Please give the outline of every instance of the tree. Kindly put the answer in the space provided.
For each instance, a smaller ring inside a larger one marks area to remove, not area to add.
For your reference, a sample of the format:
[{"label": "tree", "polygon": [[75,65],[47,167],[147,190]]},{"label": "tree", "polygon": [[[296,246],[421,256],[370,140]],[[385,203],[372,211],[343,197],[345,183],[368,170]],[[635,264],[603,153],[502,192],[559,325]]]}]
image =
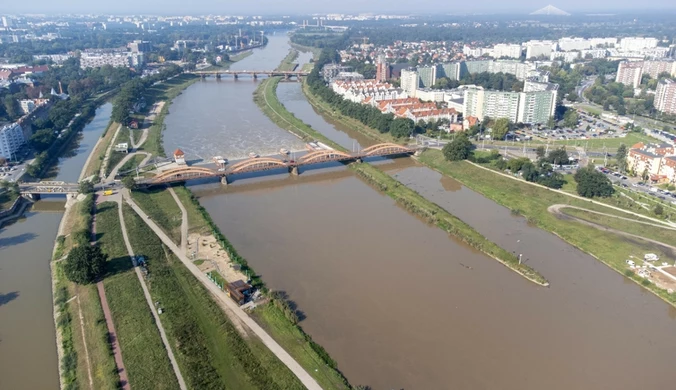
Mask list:
[{"label": "tree", "polygon": [[579,116],[576,110],[574,109],[568,109],[564,115],[564,125],[567,127],[573,128],[577,126],[579,120]]},{"label": "tree", "polygon": [[626,160],[627,154],[627,147],[623,144],[621,144],[618,148],[616,155],[617,164],[620,171],[621,172],[625,172],[626,170],[627,164]]},{"label": "tree", "polygon": [[509,119],[505,118],[501,118],[496,120],[492,128],[492,139],[497,140],[504,140],[506,136],[510,129],[511,125]]},{"label": "tree", "polygon": [[654,210],[653,210],[656,215],[662,215],[664,212],[663,206],[661,204],[657,204],[654,208]]},{"label": "tree", "polygon": [[569,157],[564,147],[561,147],[563,148],[553,150],[550,152],[546,159],[549,163],[557,165],[560,165],[568,163],[569,159]]},{"label": "tree", "polygon": [[577,191],[579,195],[590,198],[595,197],[606,197],[611,195],[615,192],[610,181],[607,176],[600,172],[595,170],[591,165],[578,170],[574,177],[577,183]]},{"label": "tree", "polygon": [[390,132],[394,137],[398,138],[402,138],[409,137],[414,129],[415,125],[413,121],[409,119],[397,118],[392,121],[391,125]]},{"label": "tree", "polygon": [[29,139],[29,145],[38,152],[41,152],[48,149],[52,144],[56,138],[52,129],[43,129],[35,132]]},{"label": "tree", "polygon": [[544,146],[540,146],[536,148],[536,155],[538,159],[538,160],[544,158],[546,153],[546,150]]},{"label": "tree", "polygon": [[88,180],[82,180],[79,184],[79,192],[83,194],[88,194],[94,192],[94,187],[93,183]]},{"label": "tree", "polygon": [[126,189],[132,190],[136,189],[136,183],[133,177],[131,176],[124,176],[126,177],[122,178],[122,183]]},{"label": "tree", "polygon": [[88,284],[97,280],[104,272],[107,255],[103,253],[99,246],[84,245],[76,247],[70,251],[65,261],[64,269],[66,276],[69,280],[79,284]]},{"label": "tree", "polygon": [[554,129],[556,126],[556,121],[553,115],[548,119],[547,124],[547,128],[550,129]]},{"label": "tree", "polygon": [[458,161],[467,159],[471,154],[473,145],[469,139],[463,134],[456,136],[454,140],[443,147],[442,151],[445,158],[450,161]]}]

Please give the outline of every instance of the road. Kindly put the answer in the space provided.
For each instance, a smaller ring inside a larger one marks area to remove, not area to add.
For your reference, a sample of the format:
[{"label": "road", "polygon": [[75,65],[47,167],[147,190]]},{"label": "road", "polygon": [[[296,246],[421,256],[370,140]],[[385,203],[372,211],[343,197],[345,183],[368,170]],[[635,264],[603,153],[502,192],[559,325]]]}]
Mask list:
[{"label": "road", "polygon": [[260,339],[281,362],[286,365],[308,390],[320,390],[321,388],[312,376],[302,367],[263,329],[224,292],[208,279],[204,273],[200,271],[198,267],[190,261],[186,255],[164,232],[160,227],[156,225],[140,207],[132,200],[128,190],[124,189],[122,193],[124,199],[155,233],[162,241],[181,261],[186,267],[214,296],[217,299],[235,314],[251,331],[257,335]]},{"label": "road", "polygon": [[[134,269],[143,289],[144,295],[152,313],[159,331],[161,338],[166,350],[181,390],[187,390],[187,387],[173,352],[160,318],[146,284],[145,279],[139,267],[134,267]],[[118,202],[118,208],[119,216],[123,238],[128,254],[133,259],[135,255],[129,240],[122,209],[122,196],[119,194],[113,199]]]}]

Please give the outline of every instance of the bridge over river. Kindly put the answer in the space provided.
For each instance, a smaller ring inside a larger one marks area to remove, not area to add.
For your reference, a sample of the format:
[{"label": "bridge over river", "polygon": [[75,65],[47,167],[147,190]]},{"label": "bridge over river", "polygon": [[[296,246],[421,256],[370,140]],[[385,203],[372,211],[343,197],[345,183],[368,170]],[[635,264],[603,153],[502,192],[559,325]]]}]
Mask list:
[{"label": "bridge over river", "polygon": [[[316,150],[304,155],[296,160],[285,160],[273,157],[263,157],[249,158],[217,170],[204,167],[183,165],[163,171],[151,178],[138,180],[137,185],[147,187],[196,179],[220,177],[223,184],[228,184],[230,176],[239,174],[270,171],[284,169],[293,174],[298,174],[301,167],[330,162],[351,162],[373,157],[390,157],[400,155],[411,155],[416,153],[419,149],[391,143],[384,143],[371,146],[355,153],[348,153],[331,149]],[[43,181],[32,183],[24,183],[19,185],[21,194],[33,197],[43,194],[75,194],[79,192],[79,183],[70,183],[59,181]],[[112,183],[101,183],[94,186],[94,190],[101,190]]]},{"label": "bridge over river", "polygon": [[239,71],[233,70],[207,70],[201,71],[197,70],[188,72],[187,73],[198,75],[202,77],[210,76],[214,76],[219,79],[223,76],[230,76],[236,79],[242,76],[249,76],[256,80],[260,76],[266,76],[270,77],[279,76],[289,79],[293,77],[297,79],[308,75],[308,72],[298,71],[287,71],[267,70],[253,71],[243,70]]}]

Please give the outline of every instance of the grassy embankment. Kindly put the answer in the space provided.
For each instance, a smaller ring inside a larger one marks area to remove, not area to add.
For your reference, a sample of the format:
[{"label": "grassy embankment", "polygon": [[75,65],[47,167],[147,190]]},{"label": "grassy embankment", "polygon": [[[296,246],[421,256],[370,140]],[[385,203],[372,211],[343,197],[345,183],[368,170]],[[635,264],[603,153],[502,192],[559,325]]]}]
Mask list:
[{"label": "grassy embankment", "polygon": [[162,145],[162,131],[164,127],[164,119],[169,112],[169,108],[172,100],[182,92],[186,88],[201,79],[197,76],[189,74],[182,74],[176,77],[148,88],[145,95],[146,101],[146,108],[150,109],[155,102],[165,101],[163,108],[158,114],[149,129],[148,137],[145,143],[139,149],[152,153],[155,156],[164,156],[165,152]]},{"label": "grassy embankment", "polygon": [[[60,364],[63,382],[66,389],[83,388],[90,388],[88,371],[91,370],[93,387],[97,389],[117,389],[119,379],[108,339],[108,334],[98,292],[95,285],[79,286],[67,280],[63,271],[63,262],[52,262],[52,272],[54,295],[54,304],[57,315],[57,324],[61,349],[63,354]],[[75,204],[66,211],[63,235],[58,237],[54,252],[54,260],[59,259],[72,248],[77,245],[87,245],[90,232],[92,198],[90,194],[88,199]],[[80,312],[84,323],[84,339],[80,318]],[[73,297],[77,298],[69,301]]]},{"label": "grassy embankment", "polygon": [[294,71],[298,64],[294,62],[298,57],[298,51],[294,49],[291,49],[287,55],[282,61],[276,70],[281,71]]},{"label": "grassy embankment", "polygon": [[[489,241],[470,226],[399,182],[379,169],[369,164],[350,164],[356,173],[368,183],[385,193],[408,210],[426,219],[429,223],[433,223],[445,231],[459,238],[468,244],[490,256],[537,284],[548,285],[546,279],[531,268],[523,264],[519,264],[518,257]],[[319,140],[338,150],[347,151],[292,115],[279,101],[276,96],[276,80],[271,79],[267,85],[261,85],[256,91],[255,100],[262,110],[282,127],[301,136],[305,139],[314,139]]]},{"label": "grassy embankment", "polygon": [[[111,151],[104,175],[108,176],[112,171],[127,155],[127,153],[119,152],[112,150]],[[131,147],[130,136],[130,129],[126,126],[122,126],[119,131],[117,137],[113,141],[115,145],[121,143],[128,143]]]},{"label": "grassy embankment", "polygon": [[[147,257],[149,272],[149,288],[154,301],[158,301],[166,314],[162,318],[170,342],[174,347],[178,363],[189,387],[197,389],[217,388],[234,389],[302,389],[302,385],[292,373],[255,337],[248,335],[242,336],[213,299],[206,288],[172,255],[168,253],[158,238],[129,206],[124,205],[123,211],[131,243],[135,252]],[[169,203],[162,201],[164,207]]]},{"label": "grassy embankment", "polygon": [[253,54],[253,50],[246,50],[248,51],[241,52],[231,56],[229,61],[223,61],[218,64],[210,66],[201,70],[207,71],[218,70],[227,70],[232,64],[245,58]]},{"label": "grassy embankment", "polygon": [[110,122],[106,130],[101,136],[101,141],[96,146],[92,152],[88,164],[84,169],[84,178],[99,174],[105,155],[107,149],[111,142],[115,142],[114,137],[119,124],[115,122]]},{"label": "grassy embankment", "polygon": [[131,387],[137,389],[177,389],[178,384],[153,317],[143,293],[142,287],[132,266],[123,240],[118,211],[118,204],[113,202],[104,202],[97,207],[97,240],[108,257],[107,273],[103,281],[108,301]]},{"label": "grassy embankment", "polygon": [[164,231],[172,240],[176,244],[180,245],[181,239],[181,234],[180,230],[181,224],[181,211],[176,203],[170,193],[162,188],[156,188],[140,191],[132,191],[132,198]]},{"label": "grassy embankment", "polygon": [[[429,149],[420,157],[420,161],[446,175],[452,177],[497,203],[511,209],[527,218],[529,222],[545,230],[552,232],[574,246],[598,259],[618,272],[625,274],[627,267],[625,260],[630,256],[641,257],[648,252],[654,252],[664,256],[668,255],[657,246],[640,240],[628,240],[624,237],[576,222],[561,220],[547,211],[548,207],[555,204],[567,204],[626,217],[627,215],[581,200],[574,199],[565,195],[518,180],[514,180],[474,166],[466,162],[447,162],[439,151]],[[645,287],[672,304],[676,304],[676,293],[671,295],[651,284]],[[633,281],[641,283],[643,279],[631,274]],[[599,217],[595,214],[588,217],[595,220]]]},{"label": "grassy embankment", "polygon": [[137,168],[146,157],[145,155],[140,154],[136,155],[135,155],[121,166],[118,172],[121,173],[131,171]]}]

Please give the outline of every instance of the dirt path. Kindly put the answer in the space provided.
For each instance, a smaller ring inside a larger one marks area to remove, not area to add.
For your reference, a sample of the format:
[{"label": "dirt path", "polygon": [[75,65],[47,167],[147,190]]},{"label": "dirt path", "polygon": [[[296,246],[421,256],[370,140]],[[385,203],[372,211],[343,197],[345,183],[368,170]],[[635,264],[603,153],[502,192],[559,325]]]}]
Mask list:
[{"label": "dirt path", "polygon": [[[89,388],[93,390],[93,377],[92,377],[90,361],[86,340],[85,331],[84,317],[82,313],[80,301],[79,294],[74,298],[76,298],[78,309],[78,314],[80,322],[80,326],[82,335],[83,343],[87,365],[87,370],[89,382]],[[77,294],[77,290],[76,293]]]},{"label": "dirt path", "polygon": [[667,227],[663,225],[659,225],[647,222],[638,221],[631,219],[586,209],[580,207],[561,204],[556,204],[548,207],[548,212],[549,212],[560,218],[572,219],[576,221],[600,230],[606,231],[623,236],[643,240],[670,249],[676,256],[676,246],[668,244],[652,239],[626,232],[618,230],[608,227],[566,214],[561,211],[562,208],[571,208],[581,210],[587,212],[620,219],[666,229],[669,230],[676,230],[676,229]]},{"label": "dirt path", "polygon": [[99,173],[99,177],[101,178],[105,178],[106,176],[105,174],[107,167],[110,155],[116,139],[121,129],[122,125],[120,124],[117,128],[115,133],[111,139],[107,149],[104,156],[104,159],[101,165]]},{"label": "dirt path", "polygon": [[188,253],[187,252],[188,228],[188,220],[187,211],[171,186],[168,189],[181,211],[182,215],[181,232],[181,249],[184,254]]},{"label": "dirt path", "polygon": [[133,132],[130,132],[131,145],[133,149],[137,149],[143,145],[146,141],[148,137],[149,129],[156,117],[162,109],[165,103],[163,100],[154,104],[151,109],[149,113],[146,117],[142,126],[143,128],[141,136],[137,143],[134,139]]}]

